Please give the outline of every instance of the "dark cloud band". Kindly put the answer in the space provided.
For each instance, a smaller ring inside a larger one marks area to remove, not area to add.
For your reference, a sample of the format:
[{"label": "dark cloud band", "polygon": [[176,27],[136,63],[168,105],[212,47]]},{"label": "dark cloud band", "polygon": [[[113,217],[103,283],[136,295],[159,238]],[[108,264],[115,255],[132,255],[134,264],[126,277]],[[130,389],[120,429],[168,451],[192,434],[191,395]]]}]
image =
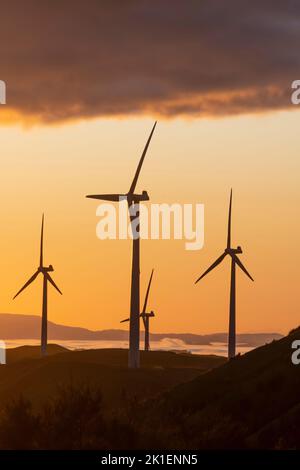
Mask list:
[{"label": "dark cloud band", "polygon": [[291,82],[300,77],[300,55],[298,51],[300,36],[300,6],[298,1],[278,0],[191,0],[187,1],[177,0],[61,0],[57,2],[46,0],[12,0],[1,7],[0,50],[1,63],[0,76],[7,84],[7,105],[22,116],[46,122],[110,115],[155,114],[171,117],[181,115],[192,116],[218,116],[286,108],[290,107]]}]

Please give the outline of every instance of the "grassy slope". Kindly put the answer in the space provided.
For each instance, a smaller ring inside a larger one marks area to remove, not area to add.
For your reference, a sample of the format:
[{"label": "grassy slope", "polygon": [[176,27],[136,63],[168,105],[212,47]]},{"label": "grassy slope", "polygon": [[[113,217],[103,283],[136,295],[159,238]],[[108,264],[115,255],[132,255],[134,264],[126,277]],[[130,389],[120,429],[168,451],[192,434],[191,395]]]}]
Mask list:
[{"label": "grassy slope", "polygon": [[101,388],[106,406],[118,406],[125,396],[129,399],[147,398],[166,390],[182,382],[189,381],[204,372],[223,363],[225,359],[215,356],[195,356],[188,354],[155,351],[147,353],[141,351],[141,362],[142,368],[138,370],[127,370],[127,350],[111,349],[76,351],[68,351],[56,345],[50,345],[48,357],[41,359],[38,347],[26,346],[7,351],[7,366],[0,366],[0,401],[2,405],[12,398],[16,398],[21,395],[32,400],[36,407],[53,396],[59,387],[72,383],[88,383],[92,386]]},{"label": "grassy slope", "polygon": [[[92,350],[71,352],[52,345],[47,358],[40,358],[38,348],[30,347],[19,348],[8,353],[8,365],[0,367],[0,404],[21,394],[31,399],[36,406],[55,395],[58,386],[78,382],[101,388],[106,411],[109,416],[111,408],[118,408],[124,403],[135,402],[135,412],[127,418],[127,404],[120,415],[121,443],[127,435],[132,437],[124,444],[129,448],[202,448],[260,448],[300,448],[300,431],[297,426],[300,419],[300,366],[295,366],[291,363],[292,341],[300,338],[300,328],[284,338],[254,350],[229,362],[215,356],[194,356],[187,354],[167,352],[157,352],[141,353],[142,368],[138,370],[127,370],[127,351],[118,349]],[[109,446],[114,442],[115,428]]]},{"label": "grassy slope", "polygon": [[269,447],[294,446],[289,439],[285,444],[288,428],[292,426],[296,427],[296,421],[300,416],[300,365],[296,366],[291,363],[291,344],[294,339],[300,339],[299,328],[283,339],[256,349],[186,383],[178,385],[161,397],[159,402],[146,404],[151,416],[149,421],[157,419],[157,423],[161,422],[162,435],[166,436],[166,441],[175,444],[177,439],[182,447]]}]

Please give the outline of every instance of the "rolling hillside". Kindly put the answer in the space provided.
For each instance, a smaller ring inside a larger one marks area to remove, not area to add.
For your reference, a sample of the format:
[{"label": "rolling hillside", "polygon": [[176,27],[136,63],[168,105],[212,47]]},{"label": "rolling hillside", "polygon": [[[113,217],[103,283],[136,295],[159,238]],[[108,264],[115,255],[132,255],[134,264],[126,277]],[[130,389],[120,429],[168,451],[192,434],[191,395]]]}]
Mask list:
[{"label": "rolling hillside", "polygon": [[181,353],[163,352],[156,351],[150,352],[141,351],[141,370],[127,370],[127,363],[128,351],[120,349],[108,349],[77,351],[69,351],[56,345],[49,345],[48,356],[41,359],[39,347],[25,346],[7,351],[7,365],[0,367],[0,402],[2,406],[8,401],[21,395],[33,401],[35,407],[56,394],[58,389],[73,384],[79,386],[83,384],[100,389],[106,406],[119,406],[125,395],[129,399],[147,398],[170,388],[182,382],[190,380],[202,373],[225,362],[225,358],[214,356],[201,356]]},{"label": "rolling hillside", "polygon": [[300,448],[300,432],[298,423],[300,416],[300,366],[293,365],[291,361],[291,344],[294,339],[300,339],[300,329],[296,329],[285,338],[254,350],[202,375],[187,383],[180,384],[161,396],[160,401],[148,402],[143,411],[148,418],[148,425],[157,428],[157,442],[163,447],[206,448]]},{"label": "rolling hillside", "polygon": [[[127,351],[118,349],[75,351],[67,351],[58,346],[51,345],[48,358],[40,358],[38,347],[23,347],[8,352],[8,365],[0,367],[0,448],[44,448],[151,449],[243,449],[247,448],[292,449],[300,447],[300,431],[298,425],[300,417],[300,367],[291,364],[292,341],[300,338],[300,329],[296,329],[284,338],[253,350],[228,362],[217,356],[200,356],[182,353],[149,351],[141,353],[141,370],[127,370]],[[71,430],[71,434],[65,433],[66,429]],[[20,422],[23,427],[20,434]]]}]

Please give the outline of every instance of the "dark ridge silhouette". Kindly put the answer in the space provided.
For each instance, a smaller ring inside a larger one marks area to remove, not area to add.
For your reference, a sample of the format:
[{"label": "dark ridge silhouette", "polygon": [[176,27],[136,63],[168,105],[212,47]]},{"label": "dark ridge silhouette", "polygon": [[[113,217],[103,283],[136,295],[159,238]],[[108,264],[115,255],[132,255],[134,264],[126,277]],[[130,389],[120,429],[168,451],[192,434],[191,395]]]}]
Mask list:
[{"label": "dark ridge silhouette", "polygon": [[242,249],[239,245],[236,249],[231,246],[231,224],[232,202],[232,191],[231,189],[229,208],[228,225],[227,242],[227,246],[224,252],[195,282],[196,283],[198,282],[221,263],[228,254],[231,258],[231,274],[230,297],[229,322],[228,347],[228,359],[235,357],[236,353],[236,264],[253,282],[254,280],[240,260],[237,255],[242,253]]},{"label": "dark ridge silhouette", "polygon": [[193,449],[248,448],[289,449],[300,449],[299,415],[300,403],[299,395],[300,375],[296,366],[292,364],[291,358],[293,341],[300,338],[300,327],[282,339],[253,350],[244,355],[239,355],[215,369],[191,381],[179,385],[164,394],[157,400],[150,400],[136,410],[146,429],[156,429],[156,435],[162,448],[172,448]]},{"label": "dark ridge silhouette", "polygon": [[48,306],[47,292],[48,286],[48,281],[61,295],[62,293],[58,287],[53,280],[49,273],[54,271],[53,265],[44,266],[43,259],[43,249],[44,227],[44,213],[42,219],[41,231],[40,250],[40,255],[39,266],[36,272],[32,276],[17,293],[13,298],[14,299],[34,281],[40,273],[43,275],[43,295],[42,310],[41,333],[41,354],[46,356],[47,352],[47,342],[48,310],[47,312]]},{"label": "dark ridge silhouette", "polygon": [[[6,352],[6,356],[7,364],[11,364],[21,360],[40,358],[41,354],[40,353],[40,348],[36,346],[25,345],[14,348],[9,348]],[[47,344],[47,356],[49,356],[60,353],[64,352],[68,352],[69,350],[59,345],[55,344]]]},{"label": "dark ridge silhouette", "polygon": [[149,201],[149,196],[146,190],[141,193],[143,194],[136,194],[135,191],[138,179],[147,151],[157,123],[155,122],[145,146],[141,157],[133,180],[128,193],[124,194],[111,194],[89,195],[85,197],[100,200],[106,200],[114,202],[118,202],[125,199],[127,200],[130,220],[133,234],[137,233],[133,238],[132,266],[131,285],[130,321],[129,340],[129,345],[128,366],[131,368],[138,368],[140,360],[139,355],[140,327],[140,244],[139,217],[139,203],[142,201]]},{"label": "dark ridge silhouette", "polygon": [[57,392],[58,385],[66,386],[71,382],[75,384],[85,384],[102,389],[103,401],[107,411],[117,407],[122,403],[124,393],[133,400],[153,396],[178,384],[191,379],[212,368],[224,363],[225,358],[211,355],[201,356],[182,353],[151,351],[141,351],[141,367],[136,371],[127,368],[128,351],[123,349],[110,349],[75,351],[67,351],[56,345],[48,344],[49,354],[43,357],[39,356],[39,347],[23,347],[8,351],[7,360],[7,365],[0,367],[0,417],[2,407],[12,399],[18,399],[21,394],[24,399],[31,401],[35,409],[39,408],[48,398],[54,397]]},{"label": "dark ridge silhouette", "polygon": [[[282,339],[256,349],[242,356],[238,355],[230,361],[212,356],[197,356],[182,354],[141,351],[141,368],[135,372],[126,368],[126,352],[121,350],[100,350],[76,352],[60,352],[51,356],[20,360],[0,369],[0,448],[107,449],[199,449],[300,449],[300,433],[298,424],[300,415],[300,402],[299,398],[300,376],[291,361],[292,345],[293,341],[300,338],[300,328]],[[70,436],[66,431],[72,423]]]}]

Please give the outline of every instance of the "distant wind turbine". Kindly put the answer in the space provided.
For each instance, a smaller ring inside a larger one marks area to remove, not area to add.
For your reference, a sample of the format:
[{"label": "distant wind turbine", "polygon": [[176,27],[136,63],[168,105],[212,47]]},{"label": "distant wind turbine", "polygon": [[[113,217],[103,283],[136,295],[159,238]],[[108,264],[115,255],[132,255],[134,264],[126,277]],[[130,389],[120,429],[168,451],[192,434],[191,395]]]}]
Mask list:
[{"label": "distant wind turbine", "polygon": [[[147,289],[143,308],[142,312],[140,316],[143,320],[145,331],[145,338],[144,347],[145,351],[149,351],[150,349],[150,317],[154,317],[155,315],[153,311],[149,312],[147,312],[147,306],[150,289],[154,270],[152,270]],[[130,317],[126,319],[121,321],[121,323],[130,321]]]},{"label": "distant wind turbine", "polygon": [[228,351],[228,357],[229,359],[233,358],[236,354],[236,265],[238,265],[243,272],[253,281],[254,280],[237,256],[237,254],[241,254],[242,250],[239,245],[236,249],[231,247],[231,223],[232,201],[232,191],[231,189],[230,197],[229,212],[228,223],[227,246],[224,252],[195,282],[196,283],[199,281],[222,262],[228,254],[231,258],[231,276],[230,299],[229,326]]},{"label": "distant wind turbine", "polygon": [[136,194],[135,190],[140,172],[153,134],[157,123],[155,122],[148,139],[139,162],[136,172],[128,193],[124,194],[111,194],[91,195],[85,196],[88,198],[118,202],[122,200],[127,199],[130,220],[133,233],[137,232],[133,239],[132,267],[131,284],[130,320],[129,349],[128,364],[129,368],[138,368],[140,363],[139,350],[140,320],[140,233],[139,224],[135,225],[139,217],[139,202],[150,200],[147,191],[143,191],[142,194]]},{"label": "distant wind turbine", "polygon": [[52,265],[46,266],[43,265],[43,247],[44,225],[44,214],[42,217],[41,235],[40,248],[40,259],[39,266],[37,270],[33,275],[17,293],[13,298],[14,299],[36,279],[39,273],[43,274],[43,291],[42,314],[41,337],[41,353],[44,357],[47,352],[47,287],[47,283],[50,282],[55,289],[61,294],[62,293],[55,283],[51,277],[49,273],[55,270]]}]

